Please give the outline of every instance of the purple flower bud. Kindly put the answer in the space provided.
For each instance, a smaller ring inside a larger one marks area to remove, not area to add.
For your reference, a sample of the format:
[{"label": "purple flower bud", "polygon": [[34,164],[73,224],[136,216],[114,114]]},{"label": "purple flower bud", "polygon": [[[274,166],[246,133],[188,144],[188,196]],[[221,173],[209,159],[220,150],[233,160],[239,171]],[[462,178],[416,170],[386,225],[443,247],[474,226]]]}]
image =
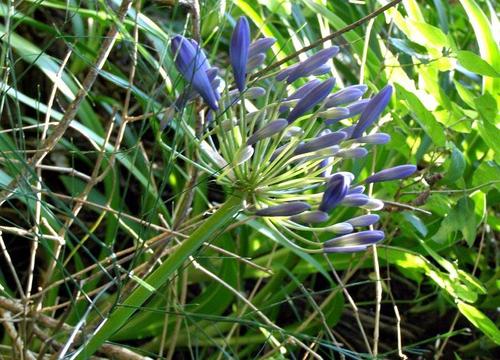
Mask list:
[{"label": "purple flower bud", "polygon": [[275,160],[288,146],[288,144],[284,144],[276,149],[272,154],[270,158],[270,160],[271,162]]},{"label": "purple flower bud", "polygon": [[218,74],[219,69],[216,67],[212,67],[208,69],[207,68],[206,73],[208,78],[210,82],[213,82],[216,78]]},{"label": "purple flower bud", "polygon": [[351,183],[355,178],[354,174],[351,173],[346,171],[342,171],[335,173],[338,174],[342,175],[348,179],[349,183]]},{"label": "purple flower bud", "polygon": [[346,138],[347,134],[340,132],[333,132],[335,133],[330,133],[319,137],[313,140],[306,143],[301,144],[297,146],[294,152],[294,155],[298,155],[319,150],[325,148],[333,146],[337,144]]},{"label": "purple flower bud", "polygon": [[328,220],[329,216],[327,213],[320,211],[308,211],[310,212],[305,212],[301,214],[290,217],[290,220],[302,224],[311,224],[320,223],[324,222]]},{"label": "purple flower bud", "polygon": [[385,236],[383,231],[373,230],[363,231],[349,234],[337,237],[327,241],[324,244],[324,248],[334,247],[339,246],[357,246],[361,245],[366,246],[374,244],[384,239]]},{"label": "purple flower bud", "polygon": [[265,54],[258,54],[249,58],[247,63],[246,70],[248,72],[249,72],[254,69],[263,64],[265,60]]},{"label": "purple flower bud", "polygon": [[348,194],[359,194],[364,192],[365,188],[363,185],[359,185],[355,187],[349,189]]},{"label": "purple flower bud", "polygon": [[415,165],[401,165],[398,166],[382,170],[368,177],[365,181],[367,183],[371,183],[401,179],[408,177],[414,173],[417,169]]},{"label": "purple flower bud", "polygon": [[293,202],[290,202],[278,205],[260,209],[255,212],[255,215],[260,216],[268,216],[266,217],[275,216],[290,216],[297,215],[305,211],[310,210],[310,205],[304,202],[297,201]]},{"label": "purple flower bud", "polygon": [[329,226],[328,225],[328,230],[331,232],[338,234],[348,234],[352,232],[353,230],[353,226],[350,224],[346,222],[341,222],[343,223],[339,223]]},{"label": "purple flower bud", "polygon": [[250,42],[250,28],[247,18],[243,16],[238,19],[235,29],[232,34],[230,49],[230,57],[234,75],[236,84],[240,92],[244,92],[246,81],[246,71],[248,58],[248,54]]},{"label": "purple flower bud", "polygon": [[325,102],[325,108],[336,107],[345,104],[350,103],[359,99],[365,93],[367,89],[367,85],[354,85],[345,88],[329,96]]},{"label": "purple flower bud", "polygon": [[392,93],[392,87],[389,85],[384,88],[376,95],[372,98],[366,107],[363,111],[353,132],[352,138],[357,138],[361,136],[367,127],[368,127],[376,121],[387,105],[391,97]]},{"label": "purple flower bud", "polygon": [[328,212],[341,202],[347,193],[351,182],[349,178],[342,174],[337,173],[332,176],[328,182],[327,187],[323,195],[319,208],[320,211]]},{"label": "purple flower bud", "polygon": [[256,99],[265,95],[266,94],[266,90],[264,88],[260,87],[249,87],[245,92],[245,98],[250,99]]},{"label": "purple flower bud", "polygon": [[364,205],[368,203],[369,202],[369,198],[367,195],[363,194],[353,194],[349,195],[349,194],[345,196],[341,202],[342,206],[349,206],[356,207]]},{"label": "purple flower bud", "polygon": [[194,90],[199,93],[204,100],[213,110],[217,110],[218,108],[216,96],[214,92],[206,72],[208,69],[206,58],[201,49],[197,46],[195,47],[192,42],[180,35],[175,35],[171,41],[171,50],[174,56],[176,66],[179,71],[186,81],[190,82],[191,85]]},{"label": "purple flower bud", "polygon": [[353,246],[333,247],[328,247],[322,250],[326,253],[343,253],[358,252],[363,251],[367,249],[367,246],[359,245],[357,246]]},{"label": "purple flower bud", "polygon": [[286,79],[290,74],[292,72],[298,67],[299,63],[292,65],[279,72],[275,77],[277,81],[281,81]]},{"label": "purple flower bud", "polygon": [[335,108],[331,108],[322,112],[318,113],[318,116],[328,119],[324,122],[328,125],[332,124],[343,119],[349,118],[350,116],[349,109],[345,107],[339,107]]},{"label": "purple flower bud", "polygon": [[258,130],[253,134],[249,137],[246,144],[248,145],[252,145],[261,140],[272,136],[281,131],[288,126],[288,121],[285,119],[277,119],[267,124],[263,127]]},{"label": "purple flower bud", "polygon": [[356,142],[361,143],[375,144],[379,145],[388,143],[389,142],[391,138],[389,134],[383,133],[377,133],[365,136],[356,139]]},{"label": "purple flower bud", "polygon": [[286,139],[297,136],[300,136],[304,134],[304,130],[300,127],[296,126],[292,126],[288,128],[284,136]]},{"label": "purple flower bud", "polygon": [[304,98],[303,97],[306,95],[313,89],[318,85],[322,82],[321,81],[317,79],[313,79],[302,86],[298,89],[292,94],[285,99],[284,98],[285,101]]},{"label": "purple flower bud", "polygon": [[311,74],[326,63],[330,59],[336,55],[339,51],[339,48],[337,46],[333,46],[322,50],[300,63],[287,77],[287,82],[291,83],[300,78]]},{"label": "purple flower bud", "polygon": [[339,129],[344,132],[348,135],[348,138],[351,138],[352,136],[353,130],[354,132],[355,125],[353,125]]},{"label": "purple flower bud", "polygon": [[324,159],[323,159],[319,165],[320,170],[321,169],[324,169],[320,176],[326,178],[330,177],[333,166],[333,157],[329,157]]},{"label": "purple flower bud", "polygon": [[361,158],[367,155],[369,153],[368,152],[365,148],[359,147],[358,148],[346,149],[341,150],[334,155],[336,156],[344,158]]},{"label": "purple flower bud", "polygon": [[312,71],[310,75],[318,76],[326,74],[330,72],[331,70],[331,69],[330,65],[326,64],[324,64],[317,68],[316,70]]},{"label": "purple flower bud", "polygon": [[334,79],[331,78],[324,81],[315,87],[301,99],[290,113],[287,119],[290,124],[316,105],[324,100],[328,95],[331,91],[335,83]]},{"label": "purple flower bud", "polygon": [[216,100],[219,101],[220,99],[220,93],[219,88],[221,84],[221,79],[219,78],[215,78],[212,82],[211,80],[211,84]]},{"label": "purple flower bud", "polygon": [[289,96],[287,98],[283,99],[283,103],[279,108],[279,112],[282,113],[289,110],[290,108],[290,104],[294,102],[293,100],[297,100],[302,98],[309,93],[312,89],[318,85],[321,81],[317,79],[313,79],[313,80],[308,82],[304,85],[302,86]]},{"label": "purple flower bud", "polygon": [[280,105],[279,109],[278,110],[279,114],[281,114],[289,110],[291,108],[287,105]]},{"label": "purple flower bud", "polygon": [[250,45],[248,53],[249,58],[261,53],[265,53],[276,41],[276,39],[272,38],[259,38]]},{"label": "purple flower bud", "polygon": [[350,223],[353,227],[360,227],[369,226],[374,224],[379,221],[380,217],[378,215],[374,214],[366,214],[368,215],[363,215],[358,217],[352,218],[346,221],[346,222]]},{"label": "purple flower bud", "polygon": [[363,112],[368,105],[370,101],[370,99],[361,99],[347,106],[347,107],[349,111],[350,115],[349,117],[353,117]]},{"label": "purple flower bud", "polygon": [[194,39],[188,39],[191,43],[194,49],[200,50],[198,55],[200,58],[199,62],[200,62],[201,65],[199,69],[200,70],[205,72],[209,70],[210,66],[207,58],[204,52],[199,45]]},{"label": "purple flower bud", "polygon": [[236,153],[236,161],[237,165],[239,165],[245,162],[251,158],[254,152],[254,150],[252,146],[246,146]]},{"label": "purple flower bud", "polygon": [[368,202],[365,205],[361,206],[363,208],[368,210],[377,211],[383,209],[384,205],[383,201],[376,199],[370,198]]}]

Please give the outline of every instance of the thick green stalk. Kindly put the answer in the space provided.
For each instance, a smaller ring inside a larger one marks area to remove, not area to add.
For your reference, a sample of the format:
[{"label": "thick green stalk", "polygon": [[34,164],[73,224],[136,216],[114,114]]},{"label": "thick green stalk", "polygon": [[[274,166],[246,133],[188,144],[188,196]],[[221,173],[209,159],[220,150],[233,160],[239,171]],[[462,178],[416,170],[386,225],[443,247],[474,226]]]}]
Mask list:
[{"label": "thick green stalk", "polygon": [[[145,280],[150,286],[156,289],[160,288],[169,278],[201,245],[222,230],[229,224],[231,219],[242,209],[242,197],[238,194],[233,194],[226,202],[184,241],[181,244],[158,268],[148,276]],[[76,358],[76,360],[81,360],[89,358],[92,354],[120,328],[124,325],[137,309],[141,307],[152,294],[150,291],[143,286],[138,286],[110,315],[108,319],[103,320],[104,323],[83,348]]]}]

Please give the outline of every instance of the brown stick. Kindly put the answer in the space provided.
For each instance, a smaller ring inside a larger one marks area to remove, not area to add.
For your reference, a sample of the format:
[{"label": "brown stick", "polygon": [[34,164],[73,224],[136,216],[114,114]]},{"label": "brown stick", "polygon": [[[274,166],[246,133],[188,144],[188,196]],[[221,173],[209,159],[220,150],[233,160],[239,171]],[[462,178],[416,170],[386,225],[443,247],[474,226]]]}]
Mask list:
[{"label": "brown stick", "polygon": [[[144,357],[135,353],[128,349],[111,344],[103,344],[99,350],[102,353],[114,359],[131,360],[142,360],[149,359],[148,357]],[[0,295],[0,308],[10,312],[14,315],[21,314],[24,312],[24,308],[22,304],[14,300],[8,299]],[[45,327],[52,328],[59,326],[59,321],[51,317],[35,312],[31,313],[32,317]],[[63,331],[72,332],[74,328],[64,323],[62,327]]]}]

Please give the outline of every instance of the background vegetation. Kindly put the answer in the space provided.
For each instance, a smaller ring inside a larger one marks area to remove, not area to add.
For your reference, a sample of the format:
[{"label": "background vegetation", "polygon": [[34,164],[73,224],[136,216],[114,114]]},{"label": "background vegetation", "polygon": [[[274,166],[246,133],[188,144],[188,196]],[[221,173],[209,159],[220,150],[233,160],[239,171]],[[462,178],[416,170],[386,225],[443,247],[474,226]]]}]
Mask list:
[{"label": "background vegetation", "polygon": [[[191,107],[166,127],[161,122],[166,110],[184,89],[168,51],[170,37],[178,32],[200,37],[212,63],[222,68],[228,67],[228,43],[235,20],[244,13],[251,22],[252,32],[278,39],[273,48],[275,62],[358,20],[387,4],[383,1],[223,1],[134,1],[127,11],[127,0],[3,1],[0,5],[0,72],[0,186],[0,315],[3,327],[0,333],[2,358],[73,358],[94,335],[98,320],[117,308],[132,286],[139,286],[153,295],[117,333],[107,335],[98,355],[108,358],[311,358],[318,354],[325,358],[498,358],[497,346],[500,342],[497,313],[500,303],[498,212],[500,178],[499,147],[500,65],[498,3],[486,0],[405,0],[328,42],[342,47],[333,69],[339,86],[365,82],[372,93],[390,82],[396,91],[380,127],[393,138],[381,151],[351,165],[354,173],[406,163],[418,164],[419,171],[414,180],[397,184],[385,183],[375,188],[377,196],[399,203],[385,208],[381,225],[388,237],[378,249],[378,267],[371,252],[308,257],[285,246],[264,224],[241,215],[233,225],[202,247],[190,261],[159,287],[151,287],[140,275],[159,260],[154,249],[163,248],[163,259],[175,251],[175,244],[206,221],[205,213],[225,200],[225,189],[216,186],[208,173],[193,177],[194,143],[175,129],[181,121],[192,123],[196,109]],[[309,350],[293,345],[295,338],[305,343]],[[110,47],[109,58],[102,51]]]}]

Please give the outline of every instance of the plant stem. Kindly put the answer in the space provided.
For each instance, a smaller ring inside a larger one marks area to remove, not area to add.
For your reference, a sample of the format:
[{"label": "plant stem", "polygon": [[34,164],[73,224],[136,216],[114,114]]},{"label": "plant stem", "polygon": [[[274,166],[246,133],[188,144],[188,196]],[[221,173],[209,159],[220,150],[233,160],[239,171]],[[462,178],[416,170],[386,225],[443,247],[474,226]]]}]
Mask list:
[{"label": "plant stem", "polygon": [[[147,284],[156,289],[158,289],[167,282],[169,278],[190,256],[194,254],[203,243],[211,238],[228,225],[230,221],[242,208],[242,198],[240,194],[233,194],[225,203],[185,240],[181,244],[174,253],[169,256],[163,263],[144,280]],[[97,331],[93,334],[88,343],[82,345],[80,352],[75,360],[82,360],[88,358],[122,326],[123,326],[136,310],[144,304],[153,293],[143,286],[138,286],[115,310],[108,318],[103,320]]]}]

